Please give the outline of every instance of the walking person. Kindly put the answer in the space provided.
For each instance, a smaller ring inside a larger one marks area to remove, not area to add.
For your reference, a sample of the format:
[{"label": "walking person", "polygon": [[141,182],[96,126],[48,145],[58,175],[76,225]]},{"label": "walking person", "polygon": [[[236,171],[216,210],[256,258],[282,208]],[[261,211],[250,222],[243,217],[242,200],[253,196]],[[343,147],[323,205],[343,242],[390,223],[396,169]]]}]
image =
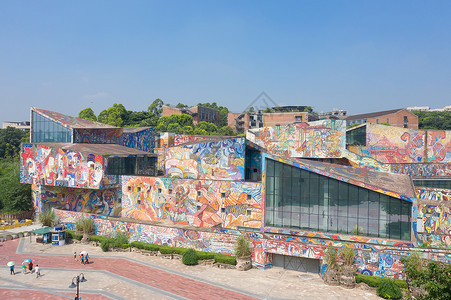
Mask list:
[{"label": "walking person", "polygon": [[11,265],[10,268],[10,275],[15,275],[14,266],[15,265]]},{"label": "walking person", "polygon": [[36,277],[37,279],[40,275],[40,269],[39,265],[36,265],[35,271],[36,273]]},{"label": "walking person", "polygon": [[31,274],[32,272],[33,274],[33,264],[30,260],[28,267],[28,268]]},{"label": "walking person", "polygon": [[89,257],[88,253],[86,253],[85,260],[85,264],[89,264]]},{"label": "walking person", "polygon": [[25,263],[22,264],[22,268],[23,272],[22,270],[23,275],[25,275],[27,270],[27,267]]},{"label": "walking person", "polygon": [[81,262],[81,264],[84,264],[84,256],[82,253],[80,256]]},{"label": "walking person", "polygon": [[77,261],[77,252],[74,252],[74,261]]}]

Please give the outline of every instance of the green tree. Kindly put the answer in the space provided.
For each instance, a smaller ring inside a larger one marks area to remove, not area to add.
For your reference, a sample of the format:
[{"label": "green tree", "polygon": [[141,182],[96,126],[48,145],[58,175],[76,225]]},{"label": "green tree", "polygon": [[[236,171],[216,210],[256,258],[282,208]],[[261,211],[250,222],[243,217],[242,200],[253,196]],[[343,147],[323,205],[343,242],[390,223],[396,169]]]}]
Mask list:
[{"label": "green tree", "polygon": [[184,134],[191,135],[194,133],[194,130],[192,126],[184,126],[182,129],[182,131]]},{"label": "green tree", "polygon": [[218,134],[222,136],[235,136],[235,133],[231,127],[227,126],[224,126],[219,129]]},{"label": "green tree", "polygon": [[172,123],[168,125],[167,130],[168,132],[181,133],[182,131],[182,130],[179,124],[177,123]]},{"label": "green tree", "polygon": [[451,130],[451,111],[414,111],[412,112],[418,116],[418,123],[419,129],[423,129],[444,130]]},{"label": "green tree", "polygon": [[113,106],[101,112],[98,117],[98,121],[102,123],[107,124],[118,127],[121,127],[124,123],[124,119],[128,118],[127,117],[127,111],[123,105],[114,103]]},{"label": "green tree", "polygon": [[193,134],[196,135],[209,135],[207,131],[198,127],[197,126],[194,130]]},{"label": "green tree", "polygon": [[19,159],[4,159],[0,161],[0,208],[5,212],[29,211],[32,209],[31,200],[31,185],[20,183],[20,163]]},{"label": "green tree", "polygon": [[89,107],[84,109],[79,112],[78,117],[84,119],[92,121],[97,121],[97,118],[95,114],[91,108]]},{"label": "green tree", "polygon": [[176,105],[176,108],[189,108],[189,106],[185,104],[179,103]]},{"label": "green tree", "polygon": [[193,117],[189,115],[183,114],[181,115],[179,115],[179,123],[181,127],[188,126],[194,126],[193,123]]},{"label": "green tree", "polygon": [[152,103],[148,108],[148,111],[159,117],[161,116],[162,112],[162,108],[164,103],[163,102],[161,99],[157,98]]},{"label": "green tree", "polygon": [[219,123],[219,127],[223,127],[228,125],[228,114],[229,112],[227,108],[222,108],[220,111]]},{"label": "green tree", "polygon": [[0,158],[10,158],[15,157],[19,154],[20,148],[20,142],[27,142],[26,139],[29,134],[16,128],[10,127],[5,128],[7,129],[0,129]]}]

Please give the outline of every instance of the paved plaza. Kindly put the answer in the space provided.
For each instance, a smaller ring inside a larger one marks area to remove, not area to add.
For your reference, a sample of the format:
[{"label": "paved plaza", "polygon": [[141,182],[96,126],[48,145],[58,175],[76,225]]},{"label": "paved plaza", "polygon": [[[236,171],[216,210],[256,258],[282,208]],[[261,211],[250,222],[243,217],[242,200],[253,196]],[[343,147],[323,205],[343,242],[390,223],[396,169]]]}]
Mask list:
[{"label": "paved plaza", "polygon": [[[324,284],[318,275],[274,268],[267,270],[252,269],[243,273],[233,269],[220,269],[209,266],[185,266],[178,259],[171,260],[156,256],[147,256],[134,252],[102,252],[99,247],[77,243],[60,246],[43,245],[35,242],[35,237],[22,238],[0,243],[0,299],[75,299],[76,288],[69,288],[73,278],[83,272],[88,281],[80,283],[80,296],[84,299],[379,299],[372,290],[361,287],[349,290],[341,287],[331,287]],[[34,259],[41,268],[42,277],[36,278],[35,274],[23,274],[21,268],[22,261],[27,258]],[[83,265],[73,259],[74,250],[78,253],[83,250],[89,251],[90,265]],[[6,265],[8,261],[16,261],[16,275],[10,275],[9,269]]]}]

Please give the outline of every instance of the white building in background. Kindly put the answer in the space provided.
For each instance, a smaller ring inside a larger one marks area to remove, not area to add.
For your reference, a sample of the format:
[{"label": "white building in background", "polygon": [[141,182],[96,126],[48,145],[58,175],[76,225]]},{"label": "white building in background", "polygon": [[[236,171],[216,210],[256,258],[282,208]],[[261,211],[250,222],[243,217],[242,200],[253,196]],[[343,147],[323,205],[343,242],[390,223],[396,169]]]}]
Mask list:
[{"label": "white building in background", "polygon": [[445,106],[442,108],[430,109],[430,107],[426,106],[420,106],[408,107],[407,110],[412,111],[451,111],[451,105],[447,105],[449,106]]},{"label": "white building in background", "polygon": [[19,129],[25,131],[30,131],[30,123],[29,121],[15,122],[10,122],[6,121],[2,123],[2,128],[5,129],[8,127],[11,127]]}]

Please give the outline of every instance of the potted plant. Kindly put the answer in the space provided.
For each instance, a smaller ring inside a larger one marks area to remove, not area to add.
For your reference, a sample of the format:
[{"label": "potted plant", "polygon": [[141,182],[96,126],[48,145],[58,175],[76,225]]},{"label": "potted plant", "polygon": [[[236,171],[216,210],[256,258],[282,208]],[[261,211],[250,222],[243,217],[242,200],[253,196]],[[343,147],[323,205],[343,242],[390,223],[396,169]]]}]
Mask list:
[{"label": "potted plant", "polygon": [[323,279],[326,284],[331,285],[339,285],[340,283],[340,273],[338,264],[337,259],[337,255],[336,250],[332,247],[330,246],[326,249],[324,257],[324,262],[327,266],[324,275]]},{"label": "potted plant", "polygon": [[236,268],[241,271],[245,271],[250,269],[252,268],[251,253],[251,248],[250,243],[246,237],[242,236],[237,239],[237,240],[234,247],[237,264],[236,263]]},{"label": "potted plant", "polygon": [[355,277],[355,275],[357,271],[357,269],[354,264],[355,258],[355,250],[351,248],[347,247],[343,247],[340,252],[340,255],[343,261],[343,266],[342,264],[341,271],[340,284],[348,288],[354,288],[356,284]]}]

